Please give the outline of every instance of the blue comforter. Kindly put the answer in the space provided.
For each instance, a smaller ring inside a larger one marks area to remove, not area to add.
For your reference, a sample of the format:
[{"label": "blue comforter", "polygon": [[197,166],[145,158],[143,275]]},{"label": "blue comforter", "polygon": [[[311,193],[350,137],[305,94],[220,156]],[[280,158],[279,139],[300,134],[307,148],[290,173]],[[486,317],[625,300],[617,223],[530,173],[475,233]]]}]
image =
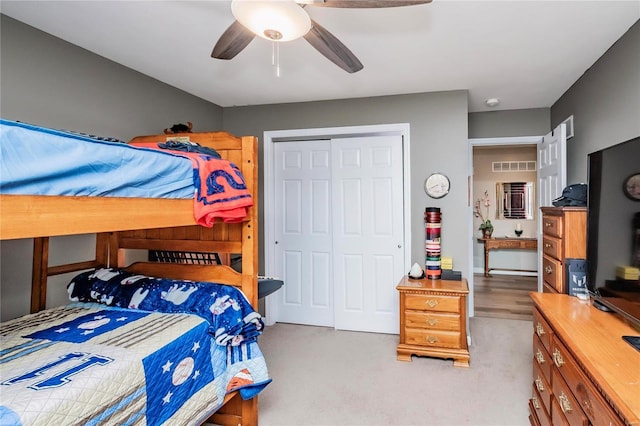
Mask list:
[{"label": "blue comforter", "polygon": [[68,286],[69,297],[72,301],[95,302],[117,307],[169,313],[188,313],[197,315],[209,323],[209,331],[219,345],[237,345],[243,342],[256,341],[264,326],[261,316],[253,308],[240,290],[231,286],[206,282],[199,282],[149,277],[142,275],[136,275],[122,270],[103,268],[83,273],[75,277]]}]

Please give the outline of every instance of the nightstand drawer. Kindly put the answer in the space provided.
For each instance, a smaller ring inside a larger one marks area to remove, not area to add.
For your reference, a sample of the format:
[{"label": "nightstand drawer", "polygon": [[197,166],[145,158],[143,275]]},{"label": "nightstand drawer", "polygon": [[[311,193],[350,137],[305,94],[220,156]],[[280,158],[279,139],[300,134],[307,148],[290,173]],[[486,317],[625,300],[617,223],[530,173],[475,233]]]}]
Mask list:
[{"label": "nightstand drawer", "polygon": [[458,332],[434,330],[427,330],[407,328],[405,329],[406,339],[406,343],[414,345],[439,347],[444,348],[461,348],[461,334]]},{"label": "nightstand drawer", "polygon": [[441,312],[460,313],[460,298],[455,296],[430,295],[412,294],[405,294],[405,309],[409,310],[413,310]]},{"label": "nightstand drawer", "polygon": [[543,218],[543,226],[542,226],[544,234],[562,238],[563,234],[562,217],[556,216],[551,216],[545,215]]},{"label": "nightstand drawer", "polygon": [[422,311],[406,311],[405,324],[407,328],[418,328],[442,330],[455,331],[460,330],[460,316],[456,314],[426,312]]},{"label": "nightstand drawer", "polygon": [[563,276],[563,267],[561,262],[557,260],[546,255],[543,256],[542,268],[543,280],[549,285],[554,288],[560,293],[565,293],[563,283],[564,283]]},{"label": "nightstand drawer", "polygon": [[543,253],[553,258],[558,259],[562,259],[562,241],[561,239],[545,235],[543,238]]}]

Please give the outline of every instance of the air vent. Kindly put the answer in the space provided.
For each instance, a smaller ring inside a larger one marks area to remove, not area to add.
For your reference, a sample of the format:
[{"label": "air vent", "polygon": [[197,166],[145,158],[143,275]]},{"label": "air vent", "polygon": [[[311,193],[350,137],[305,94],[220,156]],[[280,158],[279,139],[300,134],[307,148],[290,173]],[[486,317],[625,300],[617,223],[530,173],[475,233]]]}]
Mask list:
[{"label": "air vent", "polygon": [[492,162],[492,172],[519,172],[536,171],[536,161],[504,161],[502,162]]}]

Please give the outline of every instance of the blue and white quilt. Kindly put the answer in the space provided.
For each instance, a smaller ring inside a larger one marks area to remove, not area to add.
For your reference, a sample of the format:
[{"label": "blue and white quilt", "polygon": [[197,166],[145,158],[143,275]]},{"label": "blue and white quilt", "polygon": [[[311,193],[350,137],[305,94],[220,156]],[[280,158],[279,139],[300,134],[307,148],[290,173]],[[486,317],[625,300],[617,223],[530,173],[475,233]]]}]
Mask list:
[{"label": "blue and white quilt", "polygon": [[[123,425],[183,425],[200,424],[221,406],[225,395],[237,389],[245,400],[257,395],[270,381],[265,361],[256,341],[255,323],[248,322],[249,337],[243,337],[244,326],[237,327],[237,316],[252,316],[243,303],[236,300],[239,310],[230,302],[220,315],[212,314],[207,320],[187,310],[173,309],[168,315],[156,307],[151,310],[142,309],[142,302],[132,309],[96,303],[77,303],[43,311],[3,323],[0,327],[0,425],[92,425],[96,424]],[[197,290],[187,294],[186,288],[178,287],[179,292],[165,290],[165,304],[183,305],[196,294]],[[218,299],[230,300],[232,296],[217,289],[208,306],[213,306]],[[215,333],[221,331],[232,338],[216,342]],[[74,278],[73,287],[77,289],[79,280]]]}]

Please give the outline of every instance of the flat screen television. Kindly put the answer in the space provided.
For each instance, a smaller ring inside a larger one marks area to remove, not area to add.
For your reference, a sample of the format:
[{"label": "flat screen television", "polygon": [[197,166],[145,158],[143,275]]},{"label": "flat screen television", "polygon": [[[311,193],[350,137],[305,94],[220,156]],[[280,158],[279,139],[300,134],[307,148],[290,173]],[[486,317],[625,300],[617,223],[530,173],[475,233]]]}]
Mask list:
[{"label": "flat screen television", "polygon": [[588,157],[588,185],[587,248],[587,285],[595,306],[603,310],[611,310],[625,318],[640,331],[640,282],[635,276],[616,271],[618,267],[630,266],[640,269],[640,137],[591,153]]}]

